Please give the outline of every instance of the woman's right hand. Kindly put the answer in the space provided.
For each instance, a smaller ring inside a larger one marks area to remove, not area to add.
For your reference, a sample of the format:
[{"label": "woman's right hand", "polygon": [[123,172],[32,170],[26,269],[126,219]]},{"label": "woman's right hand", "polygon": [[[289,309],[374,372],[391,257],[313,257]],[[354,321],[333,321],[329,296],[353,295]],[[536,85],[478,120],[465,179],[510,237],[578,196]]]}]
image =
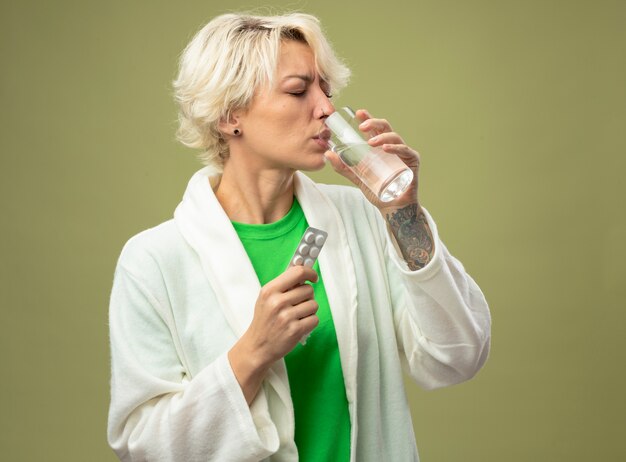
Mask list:
[{"label": "woman's right hand", "polygon": [[249,405],[256,395],[267,370],[276,361],[282,358],[292,350],[301,338],[309,334],[318,324],[319,320],[316,314],[318,305],[314,298],[313,287],[305,282],[316,282],[318,278],[317,273],[311,268],[300,266],[293,266],[261,288],[255,307],[253,319],[248,329],[230,351],[228,355],[231,366]]}]

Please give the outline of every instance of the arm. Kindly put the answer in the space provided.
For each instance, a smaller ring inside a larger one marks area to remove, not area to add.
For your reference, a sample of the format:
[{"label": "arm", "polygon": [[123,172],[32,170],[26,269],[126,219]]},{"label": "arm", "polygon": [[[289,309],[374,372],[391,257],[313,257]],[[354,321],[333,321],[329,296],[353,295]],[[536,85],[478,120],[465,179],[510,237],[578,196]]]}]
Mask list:
[{"label": "arm", "polygon": [[422,209],[416,202],[402,207],[393,207],[381,210],[382,215],[384,216],[387,223],[409,268],[413,270],[417,270],[422,268],[432,260],[434,252],[434,245],[432,233]]},{"label": "arm", "polygon": [[[407,223],[416,222],[414,226],[407,224],[406,228],[408,236],[396,237],[391,224],[380,219],[380,230],[386,243],[385,254],[398,345],[405,370],[424,388],[429,389],[455,384],[471,378],[478,372],[487,359],[490,343],[490,317],[488,305],[479,287],[466,272],[462,264],[450,254],[439,238],[436,226],[424,208],[419,216],[411,215],[411,207],[398,215],[413,217]],[[424,261],[428,253],[428,263]],[[407,255],[417,255],[407,259]],[[409,232],[418,232],[414,236]],[[417,238],[422,232],[422,239]]]},{"label": "arm", "polygon": [[228,353],[229,361],[247,402],[251,403],[257,394],[264,378],[271,365],[289,353],[303,336],[309,334],[317,325],[319,321],[316,315],[318,306],[314,299],[313,287],[304,282],[317,280],[317,275],[314,269],[295,265],[262,287],[256,303],[254,316],[249,328]]},{"label": "arm", "polygon": [[380,225],[380,232],[385,242],[385,259],[397,341],[404,367],[417,383],[428,389],[454,384],[470,378],[482,367],[488,355],[490,334],[490,313],[483,294],[458,260],[452,257],[438,237],[435,224],[419,203],[418,194],[419,154],[407,145],[385,119],[373,119],[365,110],[359,110],[356,114],[362,122],[359,128],[363,131],[377,133],[367,141],[372,146],[381,148],[385,152],[397,155],[414,173],[413,181],[405,193],[391,202],[383,203],[348,169],[334,153],[328,152],[327,157],[336,171],[356,184],[370,203],[378,210],[376,218]]},{"label": "arm", "polygon": [[[110,304],[110,332],[112,365],[111,398],[108,426],[108,441],[122,461],[154,460],[171,461],[229,460],[256,461],[267,457],[277,450],[279,443],[277,430],[270,418],[266,403],[258,398],[249,407],[230,365],[225,351],[190,380],[181,359],[181,351],[176,347],[173,323],[167,307],[167,296],[158,288],[163,282],[156,263],[141,252],[132,252],[134,257],[123,256],[116,270]],[[126,266],[124,260],[131,261],[132,265]]]}]

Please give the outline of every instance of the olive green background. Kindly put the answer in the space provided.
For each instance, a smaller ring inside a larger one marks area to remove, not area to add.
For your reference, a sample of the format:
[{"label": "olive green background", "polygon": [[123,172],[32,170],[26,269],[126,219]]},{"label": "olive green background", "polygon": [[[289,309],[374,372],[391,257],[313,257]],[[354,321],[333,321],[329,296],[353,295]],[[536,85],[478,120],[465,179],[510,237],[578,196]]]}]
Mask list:
[{"label": "olive green background", "polygon": [[[275,1],[273,10],[296,9],[318,15],[337,51],[353,69],[352,83],[334,102],[355,105],[387,119],[422,156],[421,199],[437,221],[443,240],[480,284],[490,303],[493,319],[492,354],[484,370],[471,382],[432,392],[408,388],[422,461],[625,461],[625,363],[626,230],[624,173],[626,165],[626,3],[622,1],[358,1]],[[0,109],[1,299],[0,459],[8,461],[116,461],[106,442],[109,369],[107,306],[115,262],[125,241],[132,235],[171,217],[190,176],[199,166],[193,152],[175,143],[176,112],[170,83],[176,72],[177,57],[194,32],[215,14],[265,5],[251,1],[2,1],[0,8]],[[326,182],[343,182],[333,171],[325,170],[312,176]]]}]

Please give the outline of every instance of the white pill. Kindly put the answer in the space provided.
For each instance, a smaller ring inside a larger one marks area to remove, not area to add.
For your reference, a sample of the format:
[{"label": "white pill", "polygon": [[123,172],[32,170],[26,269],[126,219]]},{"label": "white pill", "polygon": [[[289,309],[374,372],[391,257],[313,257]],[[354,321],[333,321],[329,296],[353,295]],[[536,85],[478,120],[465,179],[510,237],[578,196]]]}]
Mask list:
[{"label": "white pill", "polygon": [[314,266],[316,260],[320,253],[324,243],[327,239],[327,233],[321,230],[309,227],[304,233],[298,245],[290,263],[290,266],[303,265],[309,267]]}]

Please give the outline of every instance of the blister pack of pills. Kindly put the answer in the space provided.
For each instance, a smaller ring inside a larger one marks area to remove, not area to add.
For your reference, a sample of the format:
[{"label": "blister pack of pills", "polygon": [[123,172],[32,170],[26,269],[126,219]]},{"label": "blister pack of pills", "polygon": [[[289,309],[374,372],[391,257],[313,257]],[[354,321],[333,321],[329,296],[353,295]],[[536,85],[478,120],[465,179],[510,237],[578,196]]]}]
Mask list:
[{"label": "blister pack of pills", "polygon": [[[308,227],[298,245],[294,254],[289,263],[289,267],[303,265],[301,266],[313,267],[317,259],[326,240],[327,236],[326,232],[312,227]],[[310,334],[303,337],[299,342],[304,346]]]},{"label": "blister pack of pills", "polygon": [[312,227],[308,227],[303,236],[290,262],[289,267],[302,265],[303,266],[312,267],[317,259],[322,248],[326,240],[327,236],[326,232]]}]

